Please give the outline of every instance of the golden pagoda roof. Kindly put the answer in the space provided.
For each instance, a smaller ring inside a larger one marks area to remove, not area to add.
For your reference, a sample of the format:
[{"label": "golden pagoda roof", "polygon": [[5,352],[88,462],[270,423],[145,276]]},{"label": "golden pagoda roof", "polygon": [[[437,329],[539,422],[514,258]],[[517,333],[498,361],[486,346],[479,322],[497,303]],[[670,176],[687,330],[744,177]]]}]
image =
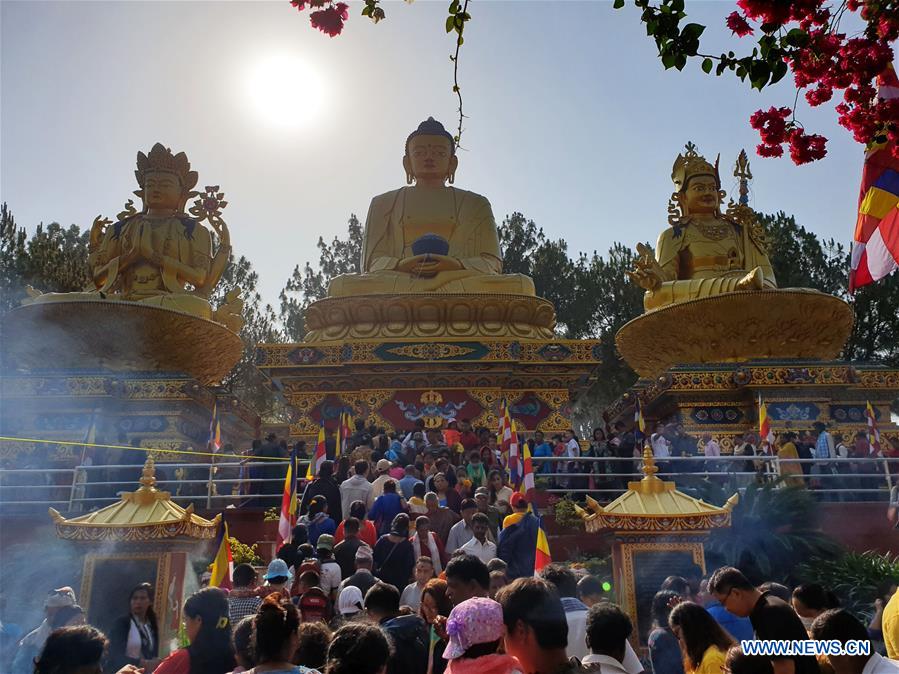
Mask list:
[{"label": "golden pagoda roof", "polygon": [[49,514],[56,524],[58,537],[72,540],[156,541],[163,539],[185,538],[210,539],[215,537],[221,518],[220,514],[210,521],[193,513],[193,504],[184,509],[171,500],[171,493],[156,488],[155,467],[152,459],[148,458],[143,468],[139,487],[136,491],[122,493],[120,501],[97,511],[67,520],[55,509],[49,508]]},{"label": "golden pagoda roof", "polygon": [[605,529],[624,531],[696,531],[729,526],[732,509],[739,500],[738,494],[734,494],[723,507],[715,506],[678,491],[674,482],[662,480],[655,475],[658,471],[651,449],[645,448],[643,455],[643,480],[629,482],[627,491],[604,507],[591,498],[587,496],[587,510],[575,506],[589,533]]}]

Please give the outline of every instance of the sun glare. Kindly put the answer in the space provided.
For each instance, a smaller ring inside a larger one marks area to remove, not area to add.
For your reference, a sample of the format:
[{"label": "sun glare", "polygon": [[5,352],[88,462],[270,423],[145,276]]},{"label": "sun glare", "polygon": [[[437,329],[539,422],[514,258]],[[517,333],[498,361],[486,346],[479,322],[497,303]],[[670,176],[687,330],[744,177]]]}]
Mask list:
[{"label": "sun glare", "polygon": [[250,67],[247,73],[247,92],[250,104],[260,118],[273,127],[284,130],[298,129],[306,126],[318,118],[325,104],[326,88],[322,77],[302,57],[289,53],[278,53],[264,57]]}]

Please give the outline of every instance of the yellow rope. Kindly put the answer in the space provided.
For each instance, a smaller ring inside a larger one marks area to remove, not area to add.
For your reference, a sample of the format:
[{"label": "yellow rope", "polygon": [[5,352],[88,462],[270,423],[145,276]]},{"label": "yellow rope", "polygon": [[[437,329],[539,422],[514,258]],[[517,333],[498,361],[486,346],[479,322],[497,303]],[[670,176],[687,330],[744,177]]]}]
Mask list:
[{"label": "yellow rope", "polygon": [[286,461],[287,458],[262,456],[248,456],[237,454],[228,454],[168,449],[148,447],[139,447],[103,444],[53,440],[0,436],[0,442],[28,442],[44,444],[67,445],[82,447],[90,447],[133,450],[147,452],[152,452],[198,456],[207,456],[217,458],[233,458],[244,459],[251,458],[255,461],[263,460]]}]

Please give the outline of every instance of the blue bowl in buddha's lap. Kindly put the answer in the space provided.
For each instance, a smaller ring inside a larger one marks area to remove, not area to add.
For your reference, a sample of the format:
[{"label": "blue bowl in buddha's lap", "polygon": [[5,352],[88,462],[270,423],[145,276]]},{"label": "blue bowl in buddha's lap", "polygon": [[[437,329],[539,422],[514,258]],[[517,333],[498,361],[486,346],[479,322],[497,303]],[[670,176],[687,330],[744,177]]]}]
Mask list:
[{"label": "blue bowl in buddha's lap", "polygon": [[428,254],[446,256],[449,251],[449,242],[444,238],[435,234],[425,234],[414,241],[412,245],[412,251],[415,256]]}]

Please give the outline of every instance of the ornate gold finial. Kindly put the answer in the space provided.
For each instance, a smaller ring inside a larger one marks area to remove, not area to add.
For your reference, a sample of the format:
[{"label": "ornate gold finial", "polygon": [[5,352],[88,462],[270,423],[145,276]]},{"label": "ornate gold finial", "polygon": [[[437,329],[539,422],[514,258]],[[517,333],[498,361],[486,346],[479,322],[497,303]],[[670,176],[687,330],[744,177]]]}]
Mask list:
[{"label": "ornate gold finial", "polygon": [[134,192],[139,197],[144,198],[143,192],[145,181],[145,177],[148,172],[165,172],[175,174],[179,179],[182,190],[182,211],[187,200],[197,195],[197,192],[192,191],[198,180],[198,173],[190,170],[190,164],[185,152],[179,152],[176,156],[171,150],[160,143],[156,143],[147,155],[139,151],[137,155],[137,168],[135,176],[141,189]]},{"label": "ornate gold finial", "polygon": [[642,471],[644,475],[643,481],[661,480],[656,475],[659,469],[655,464],[653,452],[650,448],[646,447],[643,451],[643,464]]},{"label": "ornate gold finial", "polygon": [[739,179],[739,203],[742,207],[748,205],[749,182],[753,177],[750,171],[749,162],[745,149],[741,151],[736,161],[733,176]]},{"label": "ornate gold finial", "polygon": [[140,490],[155,490],[156,483],[155,472],[155,465],[152,458],[148,457],[142,470],[142,476],[139,482],[141,486]]},{"label": "ornate gold finial", "polygon": [[689,178],[701,175],[709,175],[715,178],[716,182],[720,187],[720,178],[718,168],[720,154],[713,166],[696,151],[696,147],[691,141],[685,145],[685,153],[679,154],[673,165],[672,174],[672,179],[678,191],[682,190]]}]

